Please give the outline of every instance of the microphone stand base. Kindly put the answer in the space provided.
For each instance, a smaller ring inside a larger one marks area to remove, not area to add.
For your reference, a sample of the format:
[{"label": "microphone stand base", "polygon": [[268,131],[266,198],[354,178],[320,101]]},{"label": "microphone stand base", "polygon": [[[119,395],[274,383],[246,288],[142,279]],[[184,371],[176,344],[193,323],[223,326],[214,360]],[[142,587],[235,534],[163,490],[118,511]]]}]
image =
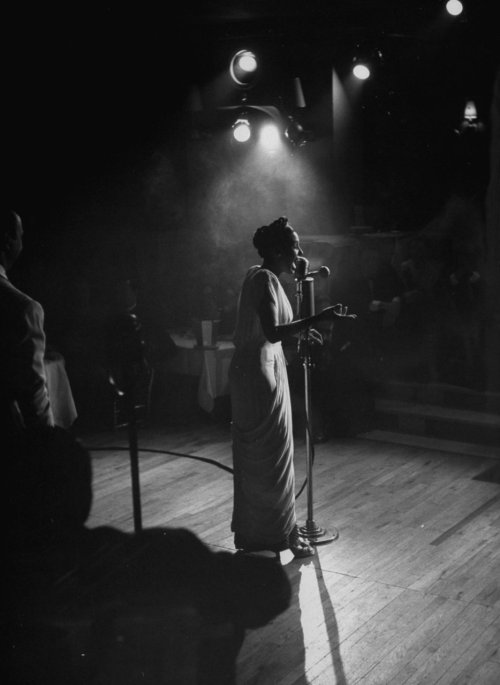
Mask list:
[{"label": "microphone stand base", "polygon": [[313,545],[319,545],[329,543],[339,538],[339,532],[335,527],[328,530],[320,527],[313,521],[307,521],[305,526],[300,527],[299,529],[301,536],[306,538]]}]

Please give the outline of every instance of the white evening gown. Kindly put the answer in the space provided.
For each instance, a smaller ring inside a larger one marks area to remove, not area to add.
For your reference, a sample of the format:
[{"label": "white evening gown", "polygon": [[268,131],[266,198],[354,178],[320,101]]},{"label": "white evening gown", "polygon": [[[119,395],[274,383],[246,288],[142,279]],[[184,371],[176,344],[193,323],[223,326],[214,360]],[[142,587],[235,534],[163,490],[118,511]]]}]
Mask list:
[{"label": "white evening gown", "polygon": [[235,534],[236,548],[284,550],[288,547],[288,536],[296,524],[295,509],[295,483],[293,457],[294,450],[291,405],[286,363],[281,343],[270,343],[264,335],[257,311],[259,303],[264,298],[273,309],[276,324],[290,323],[293,318],[293,310],[282,286],[274,273],[255,265],[247,272],[239,298],[237,323],[234,338],[235,350],[229,371],[231,400],[234,476],[234,505],[231,529]]}]

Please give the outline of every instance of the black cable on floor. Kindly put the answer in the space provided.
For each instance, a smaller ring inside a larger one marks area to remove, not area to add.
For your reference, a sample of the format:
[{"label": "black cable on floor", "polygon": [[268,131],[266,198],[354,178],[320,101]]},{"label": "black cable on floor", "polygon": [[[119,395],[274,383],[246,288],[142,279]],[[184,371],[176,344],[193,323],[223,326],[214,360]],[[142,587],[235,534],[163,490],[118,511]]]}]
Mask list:
[{"label": "black cable on floor", "polygon": [[[170,455],[197,460],[214,465],[232,474],[233,473],[233,469],[213,459],[176,452],[149,448],[139,448],[139,452],[149,452]],[[117,446],[105,446],[103,447],[89,447],[89,451],[111,451],[115,450],[122,451],[129,451],[129,447]]]},{"label": "black cable on floor", "polygon": [[[233,474],[235,470],[213,459],[178,452],[149,448],[139,448],[139,452],[146,452],[162,454],[192,459],[211,464],[229,473]],[[89,451],[129,451],[129,447],[117,446],[103,446],[99,447],[89,447]],[[310,428],[309,424],[306,428],[309,434],[312,454],[312,463],[314,463],[314,447]],[[302,493],[307,483],[307,476],[295,497],[297,500]]]}]

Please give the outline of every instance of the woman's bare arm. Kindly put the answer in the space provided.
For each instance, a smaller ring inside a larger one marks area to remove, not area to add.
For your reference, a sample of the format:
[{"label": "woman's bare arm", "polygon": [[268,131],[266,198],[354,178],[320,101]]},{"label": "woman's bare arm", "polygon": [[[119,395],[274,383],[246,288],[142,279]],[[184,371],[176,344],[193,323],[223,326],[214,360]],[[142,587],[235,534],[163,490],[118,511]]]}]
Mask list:
[{"label": "woman's bare arm", "polygon": [[341,304],[337,304],[326,308],[314,315],[296,320],[286,324],[277,324],[275,318],[275,313],[273,308],[267,303],[263,301],[260,306],[258,311],[262,327],[266,338],[272,343],[278,342],[298,334],[319,323],[327,320],[331,320],[335,318],[348,318],[355,319],[357,315],[351,314],[347,314],[347,308]]}]

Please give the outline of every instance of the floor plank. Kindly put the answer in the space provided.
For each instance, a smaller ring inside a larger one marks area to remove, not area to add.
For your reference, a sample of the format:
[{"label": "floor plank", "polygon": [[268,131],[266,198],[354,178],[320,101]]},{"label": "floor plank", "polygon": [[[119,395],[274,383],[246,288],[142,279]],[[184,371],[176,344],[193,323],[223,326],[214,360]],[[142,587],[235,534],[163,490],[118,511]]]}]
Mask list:
[{"label": "floor plank", "polygon": [[[280,557],[292,584],[293,599],[289,609],[263,628],[248,632],[238,658],[238,685],[406,685],[444,683],[484,685],[500,682],[500,484],[473,479],[497,462],[488,456],[441,450],[442,444],[403,444],[360,437],[336,439],[315,446],[313,471],[314,521],[322,527],[339,529],[338,540],[317,546],[315,558],[299,561],[284,552]],[[229,426],[204,420],[188,426],[144,429],[139,432],[141,497],[143,526],[187,527],[214,549],[234,550],[230,526],[232,494],[231,451]],[[88,526],[111,525],[127,531],[134,530],[128,438],[123,431],[82,437],[92,454],[94,499]],[[296,437],[296,491],[300,489],[307,472],[304,439]],[[305,523],[308,513],[306,489],[296,502],[299,524]],[[193,455],[214,463],[196,460]]]}]

